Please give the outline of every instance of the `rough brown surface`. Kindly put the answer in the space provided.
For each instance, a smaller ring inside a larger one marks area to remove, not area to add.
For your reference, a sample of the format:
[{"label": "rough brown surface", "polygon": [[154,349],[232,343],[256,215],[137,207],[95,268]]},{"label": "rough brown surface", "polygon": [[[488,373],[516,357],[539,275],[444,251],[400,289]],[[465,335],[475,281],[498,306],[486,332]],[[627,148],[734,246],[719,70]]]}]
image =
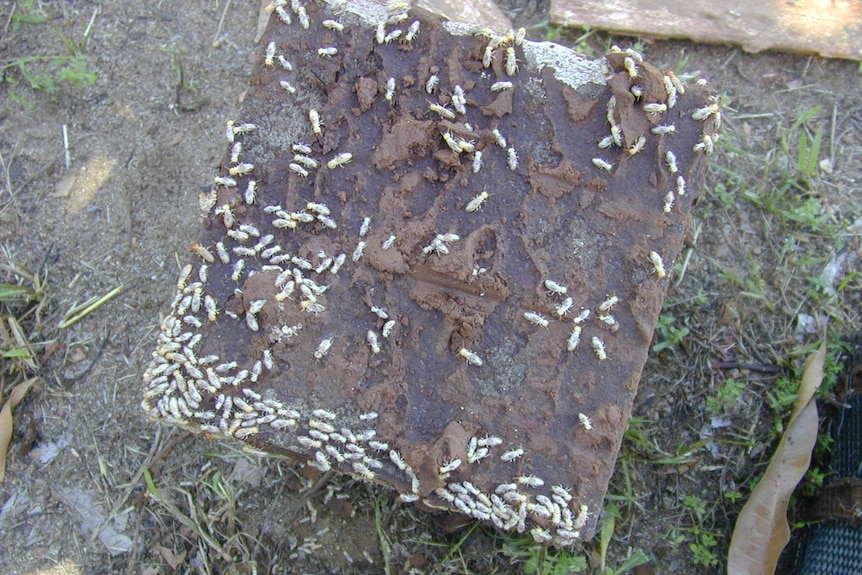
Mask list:
[{"label": "rough brown surface", "polygon": [[696,41],[738,45],[750,52],[777,50],[814,54],[835,58],[862,59],[862,43],[859,32],[862,27],[862,14],[857,3],[846,0],[827,2],[791,2],[783,0],[769,0],[762,2],[737,2],[733,0],[673,0],[657,4],[650,0],[618,0],[611,2],[600,0],[551,0],[550,5],[550,20],[556,24],[578,27],[582,26],[613,31],[617,33],[658,38],[684,38]]},{"label": "rough brown surface", "polygon": [[[260,448],[305,458],[322,470],[335,468],[396,487],[404,500],[458,510],[506,529],[529,530],[537,540],[566,544],[592,535],[666,288],[665,276],[650,260],[651,251],[661,255],[668,269],[678,253],[705,164],[692,150],[714,123],[690,119],[692,112],[708,105],[709,91],[692,85],[668,113],[645,112],[641,104],[668,101],[660,72],[640,62],[634,79],[623,66],[624,54],[611,54],[610,91],[595,83],[574,90],[555,79],[551,68],[505,73],[506,48],[511,46],[521,61],[523,47],[502,40],[489,70],[481,65],[489,37],[453,36],[431,17],[411,16],[399,29],[419,18],[421,33],[411,42],[375,43],[374,30],[343,13],[344,32],[323,28],[319,22],[333,15],[311,5],[309,30],[272,19],[262,42],[261,61],[271,41],[294,69],[258,62],[240,120],[256,127],[247,131],[228,130],[243,145],[240,162],[254,165],[249,174],[230,174],[238,163],[225,156],[220,184],[203,202],[208,216],[200,244],[215,255],[221,242],[230,262],[199,251],[212,264],[201,278],[199,265],[181,279],[172,314],[163,322],[159,354],[148,370],[145,407],[153,417],[184,426],[241,438]],[[429,101],[450,109],[456,82],[465,88],[467,109],[448,121],[429,109]],[[673,148],[688,190],[665,210],[665,194],[679,189],[664,157]],[[299,173],[291,146],[302,141],[320,166]],[[612,122],[620,127],[622,148],[600,149],[595,145],[609,133],[609,96]],[[211,296],[225,312],[210,322],[203,297]],[[676,133],[657,137],[649,129],[671,122]],[[515,87],[495,94],[489,87],[496,81],[512,81]],[[548,291],[545,279],[567,286],[567,295]],[[441,80],[432,95],[425,90],[433,69]],[[343,254],[345,262],[337,275],[326,261]],[[470,143],[458,154],[443,138]],[[573,329],[581,330],[580,343],[566,350]],[[326,167],[342,153],[352,153],[352,161]],[[319,46],[339,49],[334,57],[318,56]],[[389,77],[396,79],[392,101],[385,99]],[[608,172],[594,165],[599,156],[614,165]],[[250,180],[258,183],[255,199],[245,194]],[[530,322],[524,313],[541,314],[543,326]],[[506,138],[507,151],[495,141],[495,128]],[[645,93],[636,100],[629,90],[637,83]],[[311,109],[322,119],[317,129],[309,121]],[[640,137],[647,141],[639,154],[631,151]],[[481,170],[473,169],[477,152],[483,152]],[[572,319],[588,309],[591,316],[575,324]],[[294,95],[284,90],[283,80],[298,88]],[[361,233],[364,218],[371,218],[368,234]],[[369,331],[377,338],[379,352],[369,343]],[[439,233],[459,236],[434,243]],[[464,362],[467,349],[481,359]],[[567,313],[555,311],[570,296]]]}]

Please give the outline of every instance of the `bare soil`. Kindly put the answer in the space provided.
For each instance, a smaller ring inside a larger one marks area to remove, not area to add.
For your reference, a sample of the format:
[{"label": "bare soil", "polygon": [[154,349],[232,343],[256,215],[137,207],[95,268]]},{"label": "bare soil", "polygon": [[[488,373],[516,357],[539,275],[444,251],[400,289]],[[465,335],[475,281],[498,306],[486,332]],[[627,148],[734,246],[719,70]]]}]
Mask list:
[{"label": "bare soil", "polygon": [[[0,487],[0,560],[8,573],[384,573],[383,551],[397,572],[521,572],[502,552],[503,539],[492,531],[474,526],[448,533],[446,521],[398,504],[392,494],[338,477],[307,478],[291,462],[245,455],[237,447],[154,426],[140,410],[141,377],[178,271],[198,233],[198,194],[207,191],[225,150],[223,128],[236,114],[250,77],[259,6],[252,2],[186,3],[167,0],[156,3],[51,2],[40,5],[48,21],[32,25],[9,17],[28,11],[24,2],[3,7],[2,64],[69,53],[63,38],[79,43],[95,11],[84,55],[99,80],[80,91],[61,81],[55,94],[31,89],[17,66],[3,68],[0,145],[7,188],[0,197],[0,242],[33,268],[47,268],[54,311],[41,336],[59,339],[44,364],[41,388],[18,407],[6,481]],[[773,435],[768,403],[771,386],[803,357],[799,349],[817,335],[796,329],[798,313],[808,313],[840,335],[858,328],[860,303],[853,272],[859,270],[859,188],[862,111],[862,78],[856,63],[771,53],[750,55],[733,48],[658,41],[646,48],[646,57],[660,69],[674,69],[681,60],[725,94],[729,104],[724,118],[734,147],[721,155],[695,221],[686,273],[665,307],[690,333],[683,343],[653,355],[645,370],[635,408],[651,454],[631,435],[612,485],[612,494],[636,493],[636,501],[616,499],[622,512],[613,545],[643,549],[655,559],[656,573],[720,573],[733,522],[742,504],[723,495],[744,487],[763,467]],[[837,241],[811,230],[775,230],[766,212],[745,198],[724,196],[731,180],[757,184],[774,178],[763,169],[781,153],[781,136],[802,113],[818,107],[809,120],[826,126],[822,157],[832,161],[828,171],[818,170],[820,185],[812,192],[830,222],[846,230]],[[843,267],[832,283],[850,282],[827,318],[811,308],[805,279],[785,274],[788,250],[824,256],[806,269],[816,277],[833,256],[842,256]],[[705,567],[686,543],[673,545],[671,527],[690,526],[696,515],[682,503],[693,495],[708,503],[718,563]],[[747,382],[741,402],[728,410],[727,441],[712,451],[701,441],[711,420],[704,404],[730,376]],[[127,291],[67,330],[53,329],[67,308],[123,284]],[[157,503],[146,483],[149,477],[173,509]],[[222,549],[221,555],[200,540],[200,525]],[[67,129],[71,164],[65,162],[63,126]]]}]

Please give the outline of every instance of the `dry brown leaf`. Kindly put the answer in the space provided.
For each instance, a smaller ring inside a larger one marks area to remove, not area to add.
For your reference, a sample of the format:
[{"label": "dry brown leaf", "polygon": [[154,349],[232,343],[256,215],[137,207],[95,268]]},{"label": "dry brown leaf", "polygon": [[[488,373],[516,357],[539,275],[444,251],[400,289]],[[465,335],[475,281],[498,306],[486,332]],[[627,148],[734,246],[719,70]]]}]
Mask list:
[{"label": "dry brown leaf", "polygon": [[11,441],[13,429],[13,422],[12,411],[25,396],[28,391],[37,380],[37,378],[31,378],[22,382],[15,386],[9,396],[9,398],[0,411],[0,482],[4,481],[5,475],[6,457],[8,448]]},{"label": "dry brown leaf", "polygon": [[791,535],[786,517],[787,505],[793,491],[809,467],[811,454],[817,439],[818,427],[817,406],[812,396],[822,382],[826,348],[824,344],[807,360],[796,403],[788,425],[763,477],[744,506],[736,523],[729,550],[728,575],[773,575],[778,559]]}]

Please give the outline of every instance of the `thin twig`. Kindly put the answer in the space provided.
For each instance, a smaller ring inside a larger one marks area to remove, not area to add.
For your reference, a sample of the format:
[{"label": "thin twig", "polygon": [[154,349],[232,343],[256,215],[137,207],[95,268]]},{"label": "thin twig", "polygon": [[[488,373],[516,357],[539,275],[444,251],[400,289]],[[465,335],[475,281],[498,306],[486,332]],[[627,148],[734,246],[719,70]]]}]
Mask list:
[{"label": "thin twig", "polygon": [[71,169],[71,154],[67,126],[66,124],[62,124],[62,129],[64,148],[65,165],[67,170]]},{"label": "thin twig", "polygon": [[227,0],[223,12],[219,21],[218,25],[212,44],[213,48],[218,48],[221,44],[220,37],[226,15],[231,3],[231,0]]}]

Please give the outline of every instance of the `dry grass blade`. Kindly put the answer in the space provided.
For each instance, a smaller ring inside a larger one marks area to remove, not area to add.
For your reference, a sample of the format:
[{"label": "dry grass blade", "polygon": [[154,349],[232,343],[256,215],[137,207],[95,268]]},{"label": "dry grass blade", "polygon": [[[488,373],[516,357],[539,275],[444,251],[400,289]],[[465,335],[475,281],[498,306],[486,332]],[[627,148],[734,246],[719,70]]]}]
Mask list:
[{"label": "dry grass blade", "polygon": [[82,304],[75,306],[69,310],[59,325],[58,329],[64,329],[76,323],[121,293],[125,290],[125,284],[121,285],[111,290],[103,296],[91,298]]},{"label": "dry grass blade", "polygon": [[817,440],[818,424],[817,406],[812,397],[822,381],[827,348],[822,344],[816,353],[807,360],[798,395],[790,421],[764,476],[753,492],[741,512],[736,524],[730,545],[727,571],[729,575],[769,575],[774,574],[779,555],[791,536],[786,517],[787,505],[793,491],[809,467],[812,451]]},{"label": "dry grass blade", "polygon": [[10,394],[8,399],[0,411],[0,483],[5,477],[6,456],[8,447],[11,441],[13,429],[13,422],[12,411],[25,396],[28,391],[39,378],[31,378],[22,382],[15,386]]}]

